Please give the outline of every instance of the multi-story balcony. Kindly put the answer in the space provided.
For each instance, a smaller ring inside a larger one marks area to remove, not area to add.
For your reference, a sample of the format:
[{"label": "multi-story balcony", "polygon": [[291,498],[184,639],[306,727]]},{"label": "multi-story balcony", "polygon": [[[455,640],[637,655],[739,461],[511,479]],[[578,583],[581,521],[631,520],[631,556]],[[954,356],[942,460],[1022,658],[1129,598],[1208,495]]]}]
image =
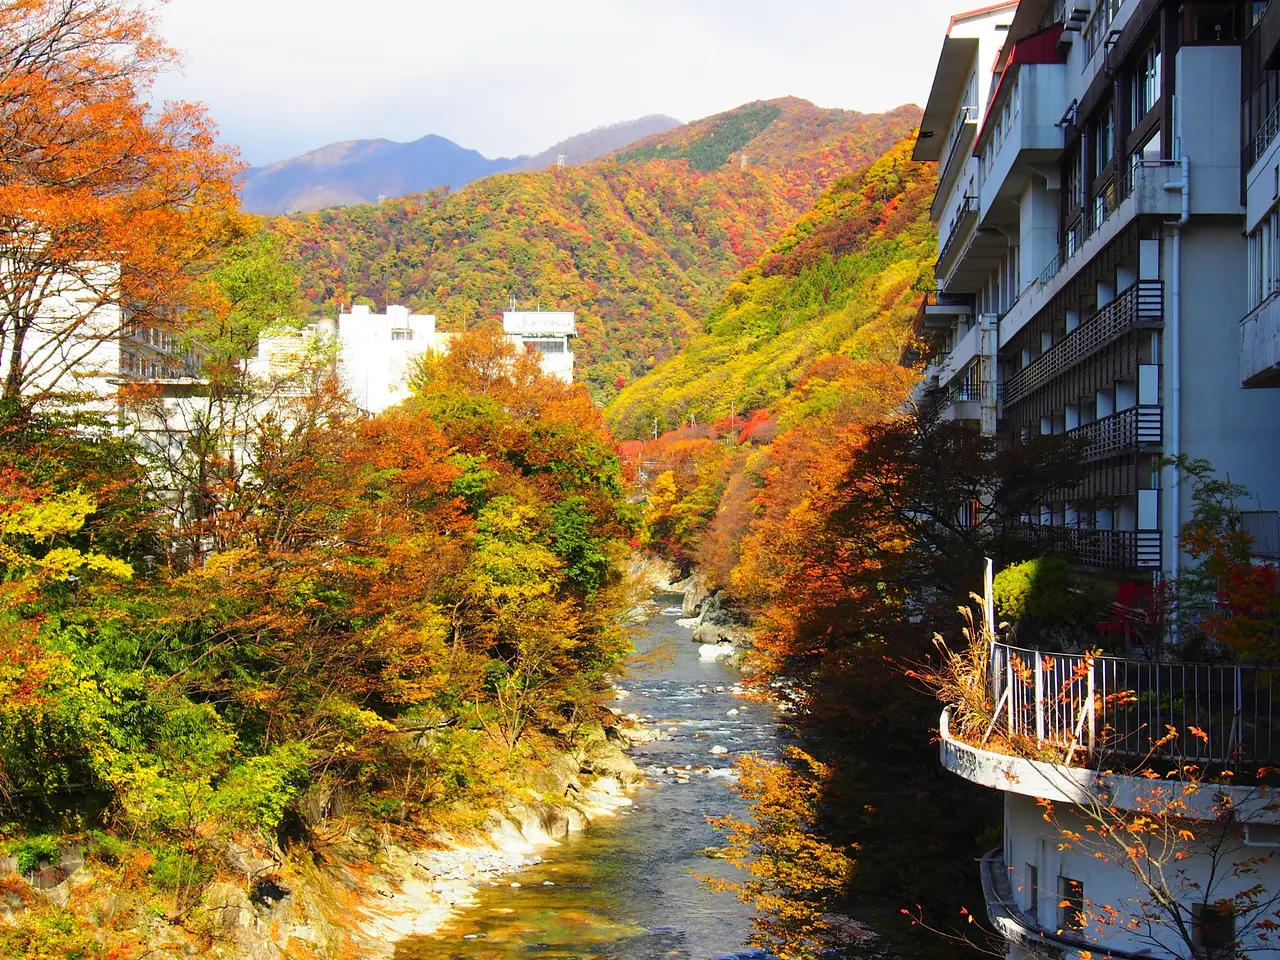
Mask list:
[{"label": "multi-story balcony", "polygon": [[1016,523],[1010,526],[1009,533],[1016,539],[1042,552],[1068,555],[1077,558],[1084,566],[1109,570],[1159,569],[1161,565],[1161,536],[1159,531],[1134,531],[1089,529],[1078,527]]},{"label": "multi-story balcony", "polygon": [[1068,431],[1067,436],[1083,442],[1082,459],[1087,462],[1136,451],[1157,451],[1161,448],[1163,439],[1163,411],[1160,405],[1138,405]]},{"label": "multi-story balcony", "polygon": [[1009,378],[1004,385],[1004,402],[1011,405],[1049,383],[1129,331],[1163,326],[1163,287],[1160,281],[1144,280],[1134,283],[1060,340],[1033,362]]},{"label": "multi-story balcony", "polygon": [[1240,375],[1243,387],[1280,387],[1280,293],[1274,293],[1242,319],[1240,333]]}]

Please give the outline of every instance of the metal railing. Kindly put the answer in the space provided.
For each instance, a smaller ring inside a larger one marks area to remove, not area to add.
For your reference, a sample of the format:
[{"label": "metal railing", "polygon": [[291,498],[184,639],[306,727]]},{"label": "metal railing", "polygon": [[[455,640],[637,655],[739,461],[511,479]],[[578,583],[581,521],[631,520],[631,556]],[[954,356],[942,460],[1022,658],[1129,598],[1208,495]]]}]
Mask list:
[{"label": "metal railing", "polygon": [[1158,405],[1139,405],[1067,431],[1067,436],[1085,442],[1082,459],[1086,461],[1095,460],[1145,447],[1158,447],[1162,445],[1163,433],[1163,419],[1162,408]]},{"label": "metal railing", "polygon": [[946,263],[952,249],[963,230],[966,219],[970,216],[976,216],[977,208],[977,197],[966,196],[952,218],[947,239],[940,249],[938,256],[938,264]]},{"label": "metal railing", "polygon": [[[958,115],[953,127],[951,142],[946,161],[939,168],[938,184],[948,183],[953,163],[960,149],[962,142],[971,142],[971,135],[976,133],[977,125],[976,121],[977,113],[977,108],[973,106],[965,106]],[[966,125],[973,128],[969,131],[965,130]]]},{"label": "metal railing", "polygon": [[1160,532],[1154,531],[1102,530],[1073,526],[1025,523],[1013,523],[1008,531],[1012,537],[1045,553],[1062,554],[1072,556],[1084,565],[1100,569],[1119,570],[1158,569],[1161,564]]},{"label": "metal railing", "polygon": [[1004,386],[1006,403],[1014,403],[1130,330],[1140,327],[1161,325],[1163,315],[1163,285],[1159,280],[1139,280],[1119,294],[1026,367],[1009,378]]},{"label": "metal railing", "polygon": [[995,705],[993,724],[1002,718],[1010,735],[1065,749],[1069,754],[1079,749],[1090,759],[1111,756],[1142,760],[1160,757],[1202,762],[1268,764],[1280,759],[1280,714],[1273,706],[1273,668],[1261,665],[1229,665],[1148,661],[1077,654],[1047,653],[994,642],[991,653],[990,678]]},{"label": "metal railing", "polygon": [[1080,213],[1064,231],[1063,241],[1055,255],[1042,271],[1037,280],[1041,286],[1048,284],[1075,255],[1087,240],[1101,228],[1136,190],[1139,180],[1147,170],[1168,170],[1178,165],[1179,161],[1168,159],[1133,160],[1125,168],[1118,179],[1111,180],[1095,196],[1091,198]]},{"label": "metal railing", "polygon": [[1252,140],[1253,154],[1246,168],[1252,166],[1260,158],[1280,132],[1280,104],[1277,104],[1259,128]]}]

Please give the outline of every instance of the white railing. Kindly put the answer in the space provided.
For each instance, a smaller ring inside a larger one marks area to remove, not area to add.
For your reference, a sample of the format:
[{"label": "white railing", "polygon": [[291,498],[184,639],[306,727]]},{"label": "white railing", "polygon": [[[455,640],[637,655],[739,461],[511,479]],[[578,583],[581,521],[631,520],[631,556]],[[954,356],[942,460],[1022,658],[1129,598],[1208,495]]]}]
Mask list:
[{"label": "white railing", "polygon": [[1148,661],[1077,654],[1058,654],[993,643],[989,668],[992,694],[996,705],[991,722],[1016,738],[1063,749],[1070,760],[1078,750],[1090,760],[1111,756],[1142,760],[1164,758],[1216,763],[1269,764],[1280,758],[1280,716],[1273,706],[1273,667],[1253,664],[1229,665]]}]

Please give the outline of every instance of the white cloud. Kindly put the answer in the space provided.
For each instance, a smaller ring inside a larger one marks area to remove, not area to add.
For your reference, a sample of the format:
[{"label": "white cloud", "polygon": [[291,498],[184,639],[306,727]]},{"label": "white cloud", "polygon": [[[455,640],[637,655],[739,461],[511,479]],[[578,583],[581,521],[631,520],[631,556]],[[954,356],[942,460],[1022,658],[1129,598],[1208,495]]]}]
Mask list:
[{"label": "white cloud", "polygon": [[564,137],[604,124],[658,112],[692,120],[753,100],[793,94],[830,107],[877,111],[926,98],[935,58],[954,5],[943,0],[901,0],[897,4],[859,0],[561,0],[554,2],[395,0],[172,0],[162,11],[162,32],[184,55],[184,71],[164,78],[157,89],[162,97],[201,101],[208,106],[227,140],[240,145],[247,160],[263,164],[338,140],[382,136],[405,141],[433,132],[492,156],[535,152]]}]

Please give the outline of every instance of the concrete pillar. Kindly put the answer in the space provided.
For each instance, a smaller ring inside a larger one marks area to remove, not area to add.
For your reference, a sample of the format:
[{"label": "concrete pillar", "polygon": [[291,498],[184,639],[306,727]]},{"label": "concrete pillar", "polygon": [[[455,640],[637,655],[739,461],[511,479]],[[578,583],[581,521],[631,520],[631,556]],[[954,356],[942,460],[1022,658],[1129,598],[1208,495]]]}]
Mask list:
[{"label": "concrete pillar", "polygon": [[1020,194],[1019,239],[1018,237],[1020,277],[1019,290],[1038,279],[1042,272],[1058,253],[1058,236],[1059,186],[1056,176],[1052,182],[1035,175]]},{"label": "concrete pillar", "polygon": [[1160,276],[1160,239],[1145,239],[1139,241],[1139,265],[1138,269],[1139,279],[1148,280],[1158,280]]},{"label": "concrete pillar", "polygon": [[1137,505],[1136,529],[1147,531],[1159,529],[1159,490],[1138,490]]}]

